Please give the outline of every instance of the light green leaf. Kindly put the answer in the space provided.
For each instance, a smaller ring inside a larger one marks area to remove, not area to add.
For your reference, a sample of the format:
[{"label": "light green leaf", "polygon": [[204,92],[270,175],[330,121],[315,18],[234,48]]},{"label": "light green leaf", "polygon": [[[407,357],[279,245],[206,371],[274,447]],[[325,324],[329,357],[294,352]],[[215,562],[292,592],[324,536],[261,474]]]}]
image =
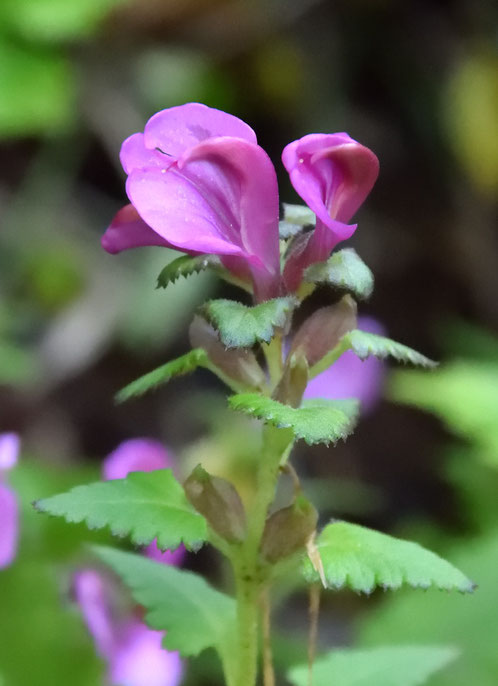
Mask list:
[{"label": "light green leaf", "polygon": [[316,221],[316,215],[307,206],[287,204],[283,204],[284,215],[283,219],[279,222],[279,236],[281,240],[286,240],[302,232],[305,226],[313,226]]},{"label": "light green leaf", "polygon": [[150,472],[132,472],[126,478],[100,482],[77,487],[67,492],[38,501],[34,506],[40,511],[56,516],[62,516],[69,522],[79,523],[83,521],[91,528],[102,528],[109,526],[113,534],[119,536],[130,536],[132,542],[138,545],[145,545],[157,538],[158,546],[162,549],[176,549],[182,542],[190,549],[197,549],[206,538],[206,523],[203,517],[195,511],[187,500],[182,487],[176,480],[171,470],[166,469]]},{"label": "light green leaf", "polygon": [[310,369],[310,378],[313,378],[327,369],[347,350],[352,350],[362,361],[372,356],[384,359],[390,356],[398,361],[430,368],[436,367],[437,363],[412,349],[388,338],[360,330],[354,329],[343,336],[337,346],[326,355]]},{"label": "light green leaf", "polygon": [[147,609],[146,621],[153,628],[167,631],[164,641],[166,649],[177,650],[185,657],[197,655],[208,647],[215,647],[222,655],[226,651],[230,642],[229,637],[234,634],[235,614],[235,605],[233,599],[209,586],[203,578],[191,572],[155,562],[142,556],[105,547],[95,547],[94,550],[100,559],[114,570],[131,590],[135,600]]},{"label": "light green leaf", "polygon": [[[388,646],[362,650],[337,650],[317,659],[313,667],[313,686],[418,686],[425,683],[431,675],[444,667],[456,658],[458,654],[454,648],[439,646],[408,645],[406,646]],[[308,686],[308,665],[292,667],[288,675],[289,681],[295,686]]]},{"label": "light green leaf", "polygon": [[374,281],[373,273],[352,248],[346,248],[334,253],[327,261],[311,265],[305,272],[304,279],[310,283],[326,283],[353,293],[356,297],[364,299],[369,297],[373,291]]},{"label": "light green leaf", "polygon": [[214,300],[207,303],[201,308],[203,315],[219,333],[220,339],[226,347],[250,347],[259,342],[269,342],[273,336],[275,328],[285,326],[287,319],[298,302],[293,296],[287,296],[270,300],[252,307],[230,300]]},{"label": "light green leaf", "polygon": [[115,400],[119,403],[123,402],[133,397],[140,396],[153,389],[168,382],[174,377],[187,374],[193,371],[199,366],[205,366],[209,364],[207,354],[203,349],[196,348],[183,355],[161,366],[139,378],[129,384],[116,394]]},{"label": "light green leaf", "polygon": [[[327,525],[318,537],[317,544],[323,567],[324,577],[329,588],[337,590],[347,587],[355,591],[369,593],[377,586],[395,590],[404,584],[425,589],[431,586],[446,590],[458,590],[462,592],[471,592],[475,586],[465,575],[448,562],[416,543],[398,539],[368,528],[346,522],[338,521]],[[319,581],[319,576],[308,558],[304,562],[303,570],[308,581]]]},{"label": "light green leaf", "polygon": [[340,438],[344,440],[353,430],[358,412],[358,403],[354,400],[339,401],[318,399],[306,401],[301,408],[296,409],[259,394],[245,393],[229,397],[229,404],[232,409],[243,412],[260,419],[278,428],[291,428],[297,438],[301,438],[308,444],[337,442]]},{"label": "light green leaf", "polygon": [[206,255],[194,256],[184,255],[175,259],[164,267],[160,273],[157,280],[157,288],[165,288],[171,283],[173,283],[181,277],[186,278],[194,273],[198,273],[207,269],[213,266],[219,266],[219,260],[214,256]]}]

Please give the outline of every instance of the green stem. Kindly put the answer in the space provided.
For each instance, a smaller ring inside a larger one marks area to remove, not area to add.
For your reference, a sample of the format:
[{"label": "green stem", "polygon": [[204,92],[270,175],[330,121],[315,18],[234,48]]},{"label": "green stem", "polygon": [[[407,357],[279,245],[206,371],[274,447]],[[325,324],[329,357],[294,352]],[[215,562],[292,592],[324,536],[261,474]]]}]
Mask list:
[{"label": "green stem", "polygon": [[345,334],[336,346],[330,351],[314,365],[309,369],[309,379],[311,380],[331,366],[345,351],[349,350],[351,346],[351,342],[348,334]]},{"label": "green stem", "polygon": [[270,380],[270,384],[273,390],[281,379],[283,367],[282,352],[282,336],[277,334],[271,341],[269,344],[263,343],[262,347],[267,363]]},{"label": "green stem", "polygon": [[292,443],[292,435],[287,430],[265,427],[263,434],[263,449],[259,465],[257,492],[248,519],[248,532],[247,537],[237,555],[233,557],[232,562],[234,569],[236,588],[238,638],[237,643],[238,657],[237,661],[238,667],[235,686],[252,686],[256,685],[258,666],[259,610],[259,598],[267,577],[268,567],[260,560],[259,550],[269,506],[274,498],[280,463],[287,455]]}]

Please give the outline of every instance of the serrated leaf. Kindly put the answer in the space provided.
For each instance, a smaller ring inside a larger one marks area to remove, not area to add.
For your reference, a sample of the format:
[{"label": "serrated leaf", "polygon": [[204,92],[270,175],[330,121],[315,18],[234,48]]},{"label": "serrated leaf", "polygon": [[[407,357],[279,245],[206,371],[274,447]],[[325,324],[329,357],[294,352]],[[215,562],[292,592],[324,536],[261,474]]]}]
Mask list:
[{"label": "serrated leaf", "polygon": [[140,396],[153,389],[170,381],[173,377],[187,374],[193,371],[199,366],[204,366],[208,361],[207,353],[203,349],[197,348],[161,366],[137,379],[129,384],[117,393],[115,397],[116,402],[121,403],[131,398]]},{"label": "serrated leaf", "polygon": [[177,650],[185,657],[197,655],[206,648],[215,647],[222,653],[226,651],[229,638],[235,631],[235,604],[232,598],[214,589],[201,577],[193,573],[153,561],[142,556],[105,547],[95,547],[94,550],[100,559],[114,570],[131,590],[135,600],[147,609],[146,621],[153,628],[167,631],[164,641],[166,649]]},{"label": "serrated leaf", "polygon": [[316,399],[305,401],[301,407],[296,409],[272,399],[258,394],[246,393],[229,397],[229,404],[232,409],[243,412],[262,420],[278,428],[291,428],[297,438],[301,438],[309,445],[320,443],[336,442],[340,439],[345,439],[353,430],[358,411],[358,403],[354,400],[339,401]]},{"label": "serrated leaf", "polygon": [[181,277],[186,278],[194,273],[198,273],[211,267],[219,265],[219,260],[214,256],[209,255],[193,256],[185,255],[177,258],[165,266],[158,276],[156,288],[165,288],[171,283],[173,283]]},{"label": "serrated leaf", "polygon": [[281,240],[286,240],[302,232],[305,226],[315,225],[316,219],[316,215],[307,206],[287,204],[285,202],[283,205],[284,214],[283,218],[279,223],[279,236]]},{"label": "serrated leaf", "polygon": [[273,336],[275,328],[282,327],[286,324],[289,315],[298,302],[293,296],[287,296],[270,300],[252,307],[247,306],[235,301],[222,299],[210,301],[201,308],[204,316],[218,332],[222,343],[227,347],[250,347],[259,342],[269,342]]},{"label": "serrated leaf", "polygon": [[[337,590],[347,588],[360,592],[370,593],[376,587],[396,590],[404,584],[417,588],[428,588],[432,586],[446,590],[458,590],[462,592],[471,592],[475,586],[466,576],[451,564],[434,553],[413,542],[402,540],[359,525],[338,521],[327,525],[318,537],[317,546],[322,561],[324,576],[329,588]],[[303,572],[308,581],[319,581],[319,576],[308,559],[303,562]]]},{"label": "serrated leaf", "polygon": [[186,498],[181,484],[177,482],[170,468],[151,472],[132,472],[126,478],[100,482],[76,487],[67,492],[38,501],[34,506],[40,511],[56,516],[62,516],[69,522],[79,523],[84,521],[90,528],[103,528],[108,526],[113,534],[119,536],[128,536],[135,545],[146,545],[157,538],[157,544],[162,549],[176,549],[182,542],[190,549],[197,549],[207,536],[205,519],[194,510]]},{"label": "serrated leaf", "polygon": [[390,356],[401,362],[408,362],[412,364],[430,368],[436,367],[437,363],[431,360],[420,353],[402,344],[385,337],[356,329],[350,332],[344,337],[349,339],[351,348],[359,358],[363,360],[372,355],[379,358],[383,359]]},{"label": "serrated leaf", "polygon": [[[315,660],[313,667],[313,686],[419,686],[425,683],[431,675],[444,667],[456,658],[458,654],[455,648],[440,646],[407,645],[409,646],[388,646],[362,650],[336,650]],[[295,686],[308,686],[308,665],[300,665],[291,669],[288,674],[289,681]]]},{"label": "serrated leaf", "polygon": [[368,298],[372,293],[374,285],[374,275],[367,265],[363,262],[354,249],[346,248],[334,253],[327,261],[314,264],[307,268],[304,275],[304,280],[310,283],[326,283],[350,292],[360,299]]}]

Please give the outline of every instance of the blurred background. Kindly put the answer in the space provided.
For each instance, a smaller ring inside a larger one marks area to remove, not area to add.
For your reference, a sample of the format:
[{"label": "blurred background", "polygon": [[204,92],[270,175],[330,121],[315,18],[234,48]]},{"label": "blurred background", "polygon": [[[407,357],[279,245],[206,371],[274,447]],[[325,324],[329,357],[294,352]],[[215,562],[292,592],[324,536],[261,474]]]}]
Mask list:
[{"label": "blurred background", "polygon": [[[23,441],[23,457],[11,480],[22,498],[25,515],[19,560],[0,577],[0,633],[0,670],[12,686],[66,683],[76,660],[83,666],[73,684],[96,684],[99,667],[76,611],[71,610],[63,571],[56,584],[48,560],[71,564],[76,549],[63,526],[44,522],[30,512],[30,500],[98,477],[101,460],[124,439],[149,435],[169,445],[184,473],[199,461],[243,485],[252,475],[250,448],[257,445],[253,426],[226,412],[222,388],[206,373],[184,378],[137,402],[115,407],[112,395],[128,381],[187,350],[187,327],[196,306],[210,296],[236,295],[207,274],[196,275],[163,291],[155,290],[156,276],[175,253],[148,248],[112,257],[102,251],[99,239],[117,209],[126,202],[118,155],[121,142],[158,110],[194,100],[228,111],[250,123],[276,166],[282,202],[298,202],[279,159],[285,144],[307,133],[345,131],[375,151],[382,165],[379,180],[357,217],[359,228],[350,243],[376,274],[375,295],[359,311],[380,321],[389,335],[442,362],[434,374],[387,368],[375,402],[348,443],[331,450],[298,447],[296,461],[310,493],[327,517],[343,517],[418,540],[461,566],[481,587],[472,599],[413,592],[365,599],[344,593],[325,599],[321,620],[320,646],[419,641],[458,645],[461,659],[430,683],[492,685],[498,681],[496,569],[498,565],[498,234],[496,227],[498,183],[498,6],[491,0],[418,1],[359,0],[1,0],[0,11],[0,431],[18,431]],[[306,634],[306,594],[295,593],[276,613],[276,622],[288,628],[276,657],[283,664],[296,658],[288,643]],[[224,573],[205,550],[186,565],[205,570],[215,583],[222,583]],[[27,646],[19,637],[27,623],[34,627],[29,643],[36,655],[26,664]],[[209,683],[206,665],[186,677],[193,683]],[[11,622],[25,612],[16,632]]]}]

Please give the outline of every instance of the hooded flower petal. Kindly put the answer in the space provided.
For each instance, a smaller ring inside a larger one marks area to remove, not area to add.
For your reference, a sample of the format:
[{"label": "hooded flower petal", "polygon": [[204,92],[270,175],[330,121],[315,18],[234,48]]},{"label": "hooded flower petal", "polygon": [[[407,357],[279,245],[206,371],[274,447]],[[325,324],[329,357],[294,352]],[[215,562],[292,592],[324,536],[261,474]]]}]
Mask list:
[{"label": "hooded flower petal", "polygon": [[[279,295],[278,191],[275,171],[266,153],[257,145],[255,134],[249,126],[234,116],[194,103],[159,112],[147,123],[144,134],[135,134],[122,143],[121,158],[123,167],[128,174],[127,193],[137,215],[128,210],[126,214],[117,216],[103,237],[103,247],[111,253],[141,245],[168,245],[191,254],[204,253],[217,254],[225,258],[225,266],[239,275],[251,275],[258,301]],[[152,230],[158,237],[155,242],[148,229]]]},{"label": "hooded flower petal", "polygon": [[[304,394],[304,398],[315,398],[336,399],[357,398],[360,402],[362,411],[366,413],[372,410],[380,399],[384,377],[384,364],[374,356],[362,361],[351,351],[347,351],[328,369],[310,381]],[[373,318],[362,317],[358,318],[358,329],[381,335],[385,334],[383,326]]]},{"label": "hooded flower petal", "polygon": [[378,160],[374,153],[351,138],[345,132],[335,134],[310,134],[290,144],[283,150],[282,159],[295,189],[317,216],[315,231],[310,234],[305,246],[299,245],[299,250],[289,256],[286,266],[284,276],[287,287],[292,291],[299,286],[303,270],[314,262],[326,260],[337,243],[352,236],[357,226],[347,224],[369,194],[377,178],[379,167]]}]

